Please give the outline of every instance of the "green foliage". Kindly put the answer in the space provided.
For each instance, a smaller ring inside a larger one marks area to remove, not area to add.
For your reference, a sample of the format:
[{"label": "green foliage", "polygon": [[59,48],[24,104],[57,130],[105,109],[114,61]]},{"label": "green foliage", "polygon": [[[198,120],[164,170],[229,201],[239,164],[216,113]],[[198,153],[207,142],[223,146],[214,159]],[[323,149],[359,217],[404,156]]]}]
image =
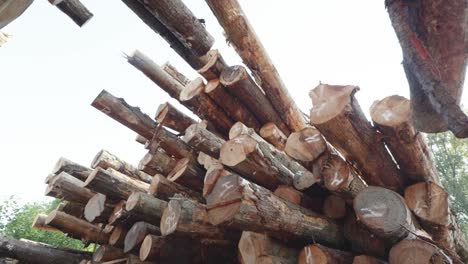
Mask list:
[{"label": "green foliage", "polygon": [[32,223],[36,215],[40,213],[48,213],[57,207],[59,201],[55,200],[50,202],[45,202],[37,203],[39,202],[30,203],[20,206],[16,198],[12,196],[8,199],[0,203],[0,234],[18,239],[22,238],[45,243],[59,247],[64,247],[73,249],[84,250],[83,245],[81,241],[66,237],[64,234],[60,233],[38,230],[32,227]]},{"label": "green foliage", "polygon": [[447,133],[429,134],[427,136],[429,146],[432,151],[434,160],[443,186],[450,195],[451,202],[453,211],[456,213],[459,225],[468,239],[468,140],[464,139],[464,140],[455,138],[451,132],[445,132]]}]

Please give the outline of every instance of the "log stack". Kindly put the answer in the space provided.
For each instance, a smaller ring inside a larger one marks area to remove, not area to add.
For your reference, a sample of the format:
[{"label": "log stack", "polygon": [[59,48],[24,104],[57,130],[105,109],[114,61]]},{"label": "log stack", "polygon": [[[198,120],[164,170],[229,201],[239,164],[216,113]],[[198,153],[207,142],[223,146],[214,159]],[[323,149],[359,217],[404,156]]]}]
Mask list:
[{"label": "log stack", "polygon": [[[148,150],[137,166],[123,160],[105,150],[99,151],[88,168],[61,157],[46,180],[46,195],[63,200],[59,207],[48,215],[38,215],[33,226],[41,230],[59,232],[87,243],[100,244],[91,257],[87,254],[26,244],[0,237],[0,255],[25,261],[35,257],[63,259],[74,258],[61,263],[78,263],[87,261],[121,263],[427,263],[462,263],[468,261],[468,247],[451,211],[447,193],[442,188],[429,151],[423,137],[412,125],[409,99],[397,96],[390,96],[374,103],[370,110],[373,123],[369,122],[354,95],[359,87],[321,84],[310,93],[313,105],[309,119],[302,113],[293,101],[267,53],[236,0],[206,1],[246,65],[229,66],[218,50],[212,50],[213,40],[201,22],[180,0],[142,1],[122,1],[175,49],[201,76],[191,81],[169,63],[161,66],[139,51],[128,57],[128,62],[188,109],[179,109],[170,102],[162,102],[153,118],[104,89],[91,105],[137,134],[137,141]],[[199,118],[188,117],[186,110],[190,111]]]}]

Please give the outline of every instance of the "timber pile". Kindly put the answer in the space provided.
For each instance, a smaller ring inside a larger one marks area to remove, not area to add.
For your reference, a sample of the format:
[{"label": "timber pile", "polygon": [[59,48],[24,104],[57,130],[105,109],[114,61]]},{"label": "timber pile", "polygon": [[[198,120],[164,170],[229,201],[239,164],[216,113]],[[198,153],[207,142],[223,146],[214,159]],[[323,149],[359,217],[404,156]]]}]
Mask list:
[{"label": "timber pile", "polygon": [[37,263],[51,263],[50,260],[72,258],[61,263],[245,263],[466,263],[468,259],[468,246],[459,228],[423,137],[412,125],[410,101],[400,96],[390,96],[374,103],[370,110],[373,125],[368,121],[355,97],[358,87],[321,84],[310,92],[313,107],[307,119],[292,99],[268,55],[236,0],[206,0],[209,6],[224,29],[227,37],[246,65],[229,66],[217,50],[212,50],[213,39],[204,26],[180,0],[138,1],[123,0],[143,21],[166,40],[201,76],[191,81],[170,64],[160,66],[139,51],[127,56],[127,61],[200,119],[194,119],[170,103],[162,101],[154,118],[104,90],[91,105],[136,133],[137,140],[148,150],[138,165],[131,164],[105,150],[98,152],[89,168],[61,157],[46,180],[46,195],[64,200],[50,215],[38,215],[32,226],[38,229],[64,233],[68,236],[100,245],[92,255],[37,245],[26,244],[0,237],[0,255],[27,261],[33,257]]}]

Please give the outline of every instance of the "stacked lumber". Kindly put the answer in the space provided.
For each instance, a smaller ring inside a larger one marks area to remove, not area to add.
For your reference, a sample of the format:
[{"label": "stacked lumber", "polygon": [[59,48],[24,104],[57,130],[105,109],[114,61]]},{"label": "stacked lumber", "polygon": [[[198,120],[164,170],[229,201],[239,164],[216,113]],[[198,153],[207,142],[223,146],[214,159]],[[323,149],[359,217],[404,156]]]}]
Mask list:
[{"label": "stacked lumber", "polygon": [[[213,39],[204,26],[180,0],[136,1],[122,1],[156,32],[162,36],[201,76],[191,81],[170,64],[159,65],[140,51],[127,56],[127,61],[185,108],[179,109],[169,102],[162,102],[153,118],[134,106],[104,90],[92,102],[92,106],[137,134],[137,140],[147,151],[137,166],[125,161],[106,150],[100,151],[88,167],[61,157],[46,180],[46,195],[62,200],[60,206],[48,215],[37,215],[33,226],[41,230],[56,232],[100,246],[92,253],[92,260],[98,263],[328,263],[461,263],[468,261],[468,246],[459,228],[423,137],[412,124],[410,102],[401,96],[391,96],[375,102],[370,109],[370,124],[355,97],[358,87],[321,84],[309,92],[313,105],[308,120],[293,101],[272,62],[236,0],[206,0],[245,65],[229,66],[218,51],[212,49]],[[8,241],[0,249],[8,257],[23,260],[21,252],[40,255],[25,245],[15,244],[16,251],[9,250]],[[89,261],[90,256],[74,253],[72,262]],[[72,255],[55,248],[46,254],[67,257]],[[184,114],[190,110],[197,118]]]}]

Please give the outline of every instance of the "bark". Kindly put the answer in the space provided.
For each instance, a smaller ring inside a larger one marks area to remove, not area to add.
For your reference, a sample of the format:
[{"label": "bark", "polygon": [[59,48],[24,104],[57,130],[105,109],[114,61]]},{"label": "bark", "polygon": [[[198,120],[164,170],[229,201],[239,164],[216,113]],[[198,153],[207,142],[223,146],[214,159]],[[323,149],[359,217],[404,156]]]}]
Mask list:
[{"label": "bark", "polygon": [[354,256],[352,264],[386,264],[388,263],[384,261],[370,256],[364,255]]},{"label": "bark", "polygon": [[148,192],[149,184],[137,180],[129,177],[119,172],[112,169],[104,170],[100,168],[96,168],[93,172],[88,178],[85,184],[86,187],[95,191],[103,194],[113,200],[124,200],[128,198],[132,192]]},{"label": "bark", "polygon": [[95,169],[99,167],[105,169],[111,168],[115,170],[128,176],[147,183],[150,183],[152,178],[151,176],[141,171],[132,165],[120,159],[116,156],[105,150],[101,150],[93,159],[91,167]]},{"label": "bark", "polygon": [[299,254],[299,250],[288,246],[275,239],[263,234],[246,231],[243,231],[238,247],[240,263],[246,264],[261,263],[270,263],[297,264],[297,257]]},{"label": "bark", "polygon": [[325,199],[322,210],[323,214],[331,219],[340,219],[346,216],[346,201],[342,198],[338,196],[334,195],[330,195]]},{"label": "bark", "polygon": [[83,182],[77,179],[66,172],[62,172],[54,178],[49,184],[46,190],[46,195],[60,199],[83,204],[86,204],[88,200],[96,194],[92,191],[85,187]]},{"label": "bark", "polygon": [[33,221],[32,226],[33,228],[44,231],[58,232],[62,232],[58,229],[53,227],[46,224],[47,215],[43,214],[37,214]]},{"label": "bark", "polygon": [[126,254],[123,253],[122,249],[114,247],[107,245],[102,245],[97,248],[97,249],[93,254],[93,261],[97,262],[101,262],[112,261],[117,259],[121,259],[126,257]]},{"label": "bark", "polygon": [[303,248],[299,255],[298,260],[298,264],[352,264],[353,258],[353,254],[348,252],[343,251],[326,247],[319,244],[315,244],[313,245],[309,245]]},{"label": "bark", "polygon": [[207,63],[197,70],[199,74],[203,76],[206,80],[210,81],[211,80],[218,79],[222,73],[223,69],[227,67],[227,65],[225,61],[221,55],[218,50],[210,50],[205,56],[206,62]]},{"label": "bark", "polygon": [[137,250],[139,249],[143,241],[147,235],[159,235],[161,234],[160,229],[156,226],[149,224],[145,222],[136,222],[127,233],[125,238],[124,247],[124,252],[127,253],[134,251],[138,252]]},{"label": "bark", "polygon": [[314,241],[337,247],[343,246],[344,242],[341,228],[333,221],[316,214],[311,211],[286,201],[277,197],[272,193],[266,189],[243,179],[237,175],[231,174],[232,175],[220,177],[213,190],[207,197],[207,205],[209,219],[212,224],[216,225],[220,224],[245,231],[262,232],[280,239],[297,241],[302,244]]},{"label": "bark", "polygon": [[243,61],[252,71],[258,82],[265,92],[269,100],[291,131],[298,131],[306,126],[306,122],[303,114],[293,100],[274,66],[272,61],[263,46],[239,4],[236,0],[208,0],[206,1],[218,20],[225,32],[227,38],[234,47]]},{"label": "bark", "polygon": [[232,94],[236,97],[246,106],[262,125],[269,122],[273,122],[288,136],[290,132],[289,129],[280,117],[271,103],[261,89],[250,76],[247,71],[243,66],[232,66],[224,69],[219,79],[222,85]]},{"label": "bark", "polygon": [[164,126],[172,129],[180,133],[180,134],[184,134],[185,130],[191,125],[197,123],[194,119],[186,115],[180,111],[170,103],[166,102],[166,103],[160,105],[157,110],[155,118],[158,123]]},{"label": "bark", "polygon": [[136,215],[140,216],[142,221],[146,221],[148,223],[159,226],[161,217],[162,217],[164,211],[167,206],[167,202],[154,197],[150,194],[142,193],[135,192],[128,198],[125,209],[129,212]]},{"label": "bark", "polygon": [[184,75],[174,66],[168,62],[166,62],[161,66],[163,70],[184,86],[186,86],[190,81],[190,79],[189,79]]},{"label": "bark", "polygon": [[156,154],[161,147],[169,156],[174,157],[178,159],[186,157],[191,158],[195,158],[193,149],[174,134],[161,126],[156,129],[154,133],[153,137],[147,147],[151,154]]},{"label": "bark", "polygon": [[317,129],[311,127],[307,127],[301,130],[290,134],[287,140],[284,151],[290,156],[295,159],[299,161],[304,162],[304,164],[308,164],[315,160],[325,152],[327,151],[327,145],[324,139],[321,134]]},{"label": "bark", "polygon": [[49,2],[53,5],[54,5],[71,19],[80,27],[84,26],[93,16],[93,14],[78,0],[49,0]]},{"label": "bark", "polygon": [[286,146],[287,138],[285,134],[277,127],[275,123],[271,122],[264,124],[261,128],[259,132],[261,137],[274,146],[279,150],[284,151]]},{"label": "bark", "polygon": [[149,140],[153,137],[153,130],[156,128],[157,124],[154,120],[144,113],[137,107],[130,106],[124,99],[115,97],[104,89],[96,98],[91,105],[97,109],[101,111],[113,119],[132,130],[138,134]]},{"label": "bark", "polygon": [[321,212],[324,205],[324,199],[315,197],[313,198],[289,186],[284,185],[280,185],[274,192],[274,196],[275,195],[285,200],[315,212]]},{"label": "bark", "polygon": [[152,153],[148,153],[140,160],[138,168],[148,174],[153,175],[159,173],[167,176],[172,170],[174,168],[177,161],[173,158],[168,155],[163,149],[159,148]]},{"label": "bark", "polygon": [[120,248],[122,249],[124,246],[125,237],[128,231],[128,230],[125,226],[121,225],[116,225],[109,238],[109,245]]},{"label": "bark", "polygon": [[389,264],[417,264],[436,263],[440,264],[449,263],[453,263],[447,255],[443,251],[432,244],[418,239],[414,239],[412,240],[404,240],[394,245],[390,251],[389,258]]},{"label": "bark", "polygon": [[67,201],[63,201],[58,205],[56,209],[64,213],[74,216],[78,218],[83,218],[84,216],[84,209],[85,205],[80,203],[73,202]]},{"label": "bark", "polygon": [[176,194],[179,194],[185,197],[201,203],[204,203],[204,198],[200,193],[196,192],[191,189],[177,183],[169,180],[161,175],[157,174],[153,178],[153,180],[150,186],[148,193],[159,199],[167,201]]},{"label": "bark", "polygon": [[[82,181],[85,181],[89,175],[92,171],[93,170],[87,167],[86,167],[74,162],[62,157],[56,163],[52,172],[53,175],[57,175],[61,173],[61,172],[65,172]],[[50,181],[46,181],[47,184]],[[52,176],[50,179],[53,178]]]},{"label": "bark", "polygon": [[410,101],[403,97],[394,95],[379,101],[375,101],[371,107],[370,112],[374,124],[384,137],[384,141],[398,164],[402,173],[414,181],[428,181],[440,184],[439,177],[433,162],[430,151],[422,134],[417,131],[412,123],[411,116]]},{"label": "bark", "polygon": [[365,180],[370,185],[375,185],[385,187],[401,193],[405,180],[400,174],[390,155],[385,148],[374,128],[368,122],[357,101],[354,97],[354,93],[360,89],[355,86],[338,86],[321,84],[311,91],[310,94],[314,106],[311,111],[310,118],[311,122],[325,137],[348,161],[353,162]]},{"label": "bark", "polygon": [[178,183],[197,192],[201,192],[203,188],[204,179],[205,171],[194,159],[185,158],[180,160],[179,160],[174,168],[171,172],[167,177],[168,180]]},{"label": "bark", "polygon": [[114,209],[108,221],[110,225],[118,226],[122,226],[123,228],[128,229],[132,227],[135,223],[141,221],[143,217],[139,214],[138,213],[130,212],[126,209],[126,202],[127,201],[123,200],[115,204]]},{"label": "bark", "polygon": [[113,211],[113,207],[111,203],[110,203],[105,195],[97,193],[88,201],[85,207],[84,212],[84,217],[88,222],[93,223],[98,223],[107,222],[110,216]]},{"label": "bark", "polygon": [[194,263],[201,263],[200,254],[198,251],[200,250],[199,245],[193,241],[183,239],[172,236],[161,236],[149,235],[145,237],[140,249],[140,259],[146,261],[154,261],[158,263],[179,263],[183,264]]},{"label": "bark", "polygon": [[225,142],[225,140],[212,133],[205,128],[202,124],[193,124],[186,129],[184,137],[181,139],[185,142],[198,152],[203,152],[218,159],[220,151],[222,146]]},{"label": "bark", "polygon": [[22,241],[17,240],[0,235],[0,255],[6,257],[17,259],[23,263],[42,264],[63,264],[61,263],[79,264],[82,259],[90,259],[91,257],[88,252],[71,252],[58,248],[41,244]]},{"label": "bark", "polygon": [[101,244],[107,244],[109,239],[109,234],[102,229],[97,226],[67,214],[54,210],[47,217],[46,224],[50,226],[54,227],[60,230],[64,233],[73,238],[79,239],[86,242],[93,242]]}]

